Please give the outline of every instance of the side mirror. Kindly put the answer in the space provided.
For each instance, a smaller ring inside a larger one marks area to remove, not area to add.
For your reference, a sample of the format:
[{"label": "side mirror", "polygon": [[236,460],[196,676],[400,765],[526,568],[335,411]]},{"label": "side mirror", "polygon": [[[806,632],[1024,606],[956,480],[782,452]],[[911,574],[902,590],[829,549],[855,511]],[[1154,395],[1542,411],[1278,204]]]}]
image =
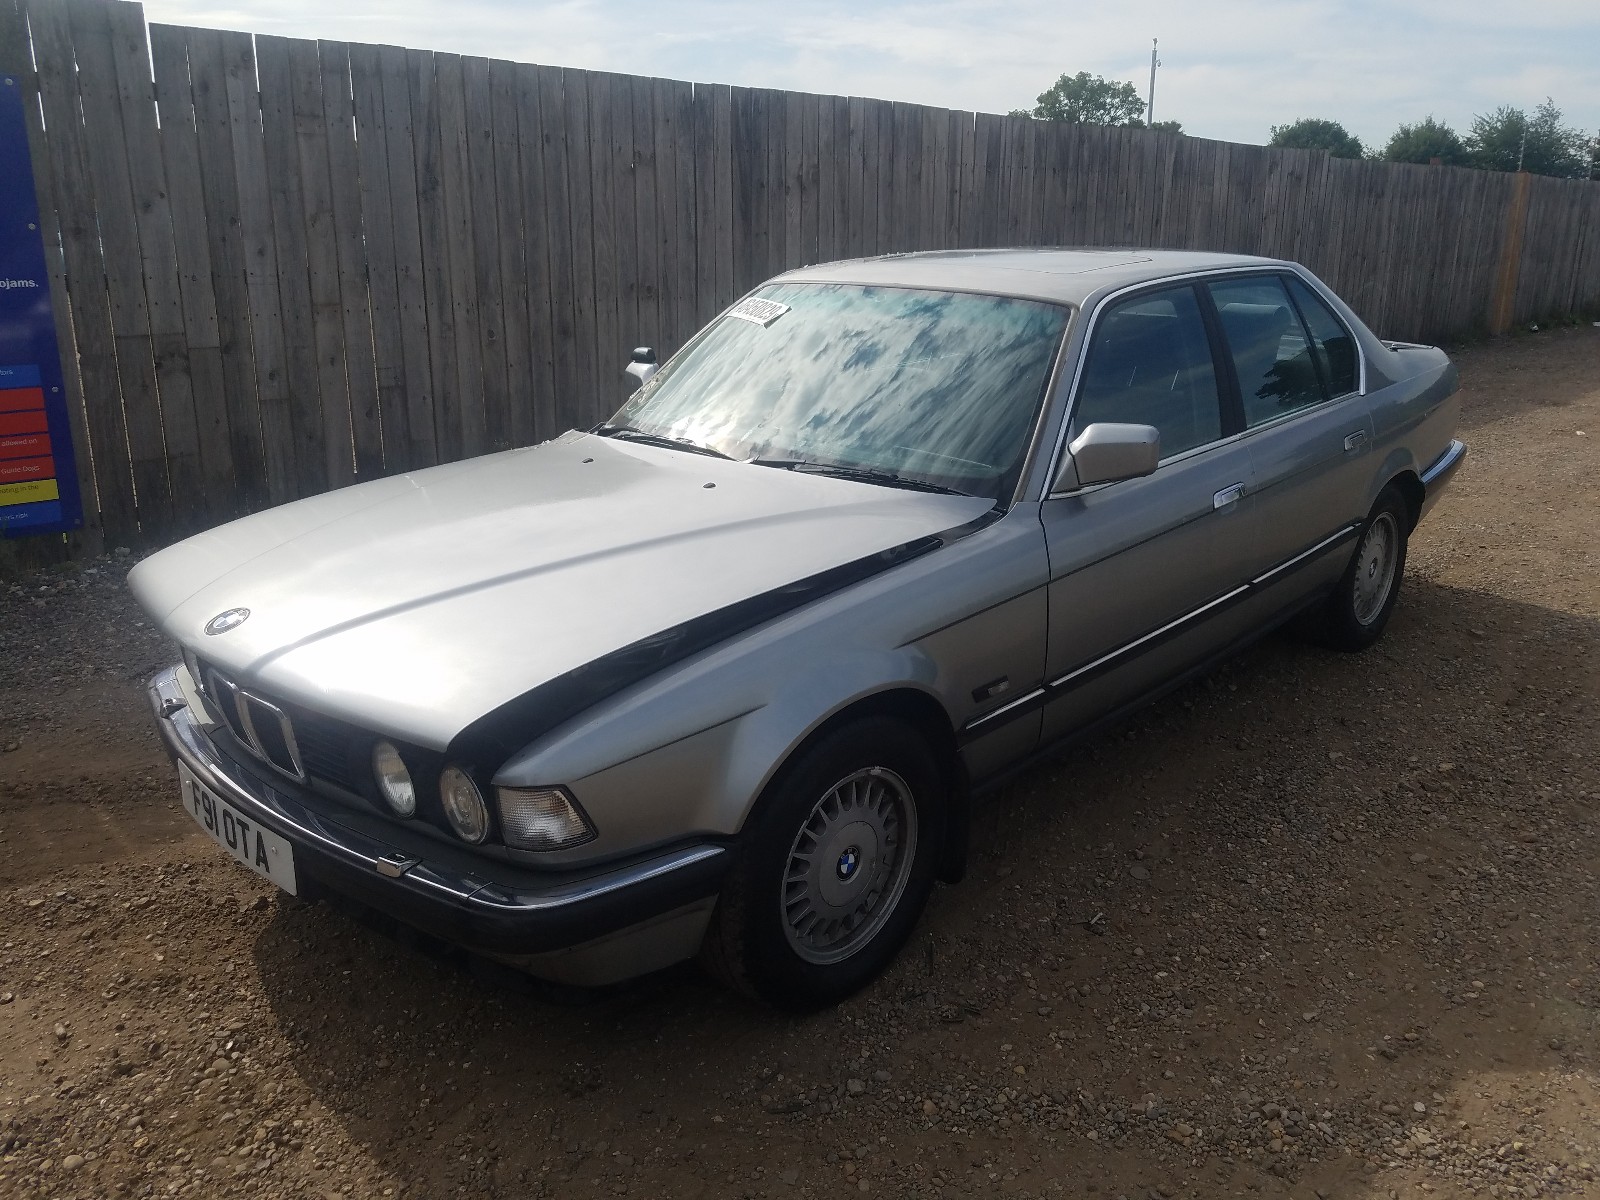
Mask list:
[{"label": "side mirror", "polygon": [[638,379],[641,385],[648,382],[659,369],[656,353],[652,347],[638,347],[633,350],[630,363],[625,369],[626,373]]},{"label": "side mirror", "polygon": [[1156,428],[1147,425],[1100,422],[1086,427],[1068,446],[1069,456],[1063,462],[1050,491],[1057,492],[1149,475],[1155,471],[1160,459],[1160,434]]}]

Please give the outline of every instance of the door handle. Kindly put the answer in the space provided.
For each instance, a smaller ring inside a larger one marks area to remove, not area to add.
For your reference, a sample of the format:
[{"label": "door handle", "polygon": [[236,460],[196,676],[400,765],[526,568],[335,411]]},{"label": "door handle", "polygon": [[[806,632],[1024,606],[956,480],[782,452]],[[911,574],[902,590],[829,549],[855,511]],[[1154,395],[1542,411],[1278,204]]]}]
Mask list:
[{"label": "door handle", "polygon": [[1231,485],[1215,493],[1213,499],[1214,510],[1221,510],[1236,503],[1243,495],[1245,490],[1243,482],[1238,482]]},{"label": "door handle", "polygon": [[1368,439],[1367,431],[1363,429],[1354,431],[1345,437],[1343,444],[1346,452],[1355,452],[1365,445]]}]

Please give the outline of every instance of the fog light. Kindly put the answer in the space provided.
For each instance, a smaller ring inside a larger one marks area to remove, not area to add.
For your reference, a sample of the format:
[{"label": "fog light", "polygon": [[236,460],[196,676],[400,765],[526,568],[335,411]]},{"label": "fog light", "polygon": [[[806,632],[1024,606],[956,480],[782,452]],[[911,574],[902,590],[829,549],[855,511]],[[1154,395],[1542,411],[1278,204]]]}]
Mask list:
[{"label": "fog light", "polygon": [[595,831],[571,797],[561,788],[520,788],[498,787],[496,793],[501,818],[502,834],[507,845],[527,850],[546,851],[564,849],[587,842],[596,836]]},{"label": "fog light", "polygon": [[372,749],[372,767],[379,791],[392,810],[400,817],[411,818],[416,812],[416,791],[408,769],[395,746],[386,741],[379,741]]},{"label": "fog light", "polygon": [[446,766],[441,774],[439,783],[441,800],[451,826],[462,840],[474,844],[482,843],[488,836],[490,825],[489,813],[479,790],[468,774],[458,766]]}]

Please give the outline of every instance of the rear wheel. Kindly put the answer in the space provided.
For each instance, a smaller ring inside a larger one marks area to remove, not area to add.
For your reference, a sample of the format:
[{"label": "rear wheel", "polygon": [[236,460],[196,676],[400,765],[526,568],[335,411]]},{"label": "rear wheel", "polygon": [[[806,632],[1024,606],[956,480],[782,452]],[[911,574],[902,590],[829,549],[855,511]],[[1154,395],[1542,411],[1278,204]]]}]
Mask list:
[{"label": "rear wheel", "polygon": [[834,1003],[865,985],[890,962],[913,929],[931,890],[944,832],[945,788],[934,754],[916,729],[890,718],[872,716],[826,734],[783,771],[759,803],[707,935],[701,957],[713,974],[738,990],[779,1007],[804,1010]]},{"label": "rear wheel", "polygon": [[1400,592],[1406,558],[1410,511],[1403,495],[1392,485],[1382,490],[1358,537],[1356,551],[1335,589],[1314,614],[1312,631],[1318,640],[1336,648],[1354,651],[1366,648],[1382,636]]}]

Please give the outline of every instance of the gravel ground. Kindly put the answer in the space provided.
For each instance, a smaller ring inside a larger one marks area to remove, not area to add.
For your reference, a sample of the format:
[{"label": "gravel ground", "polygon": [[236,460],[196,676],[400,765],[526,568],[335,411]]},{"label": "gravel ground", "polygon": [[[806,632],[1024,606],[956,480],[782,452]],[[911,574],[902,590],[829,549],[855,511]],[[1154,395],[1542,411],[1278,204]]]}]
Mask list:
[{"label": "gravel ground", "polygon": [[1404,595],[1385,640],[1363,656],[1336,656],[1275,637],[1093,744],[1018,779],[980,812],[970,879],[940,892],[908,949],[885,979],[836,1010],[797,1021],[742,1004],[687,967],[599,995],[552,990],[289,899],[224,859],[186,819],[143,707],[138,681],[168,657],[122,588],[128,556],[0,584],[0,1197],[753,1196],[1600,1196],[1600,993],[1596,835],[1600,813],[1600,331],[1586,325],[1463,351],[1468,467],[1414,539]]}]

